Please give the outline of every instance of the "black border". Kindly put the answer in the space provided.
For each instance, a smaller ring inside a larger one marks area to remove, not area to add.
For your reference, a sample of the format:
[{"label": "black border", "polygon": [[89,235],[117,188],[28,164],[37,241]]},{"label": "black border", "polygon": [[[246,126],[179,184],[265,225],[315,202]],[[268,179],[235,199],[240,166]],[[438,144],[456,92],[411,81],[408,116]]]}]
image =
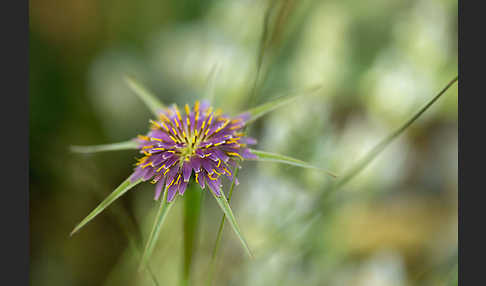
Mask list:
[{"label": "black border", "polygon": [[0,19],[0,26],[2,30],[2,68],[3,72],[2,81],[2,110],[1,115],[3,140],[2,165],[2,194],[0,211],[2,235],[2,259],[4,263],[2,274],[2,285],[29,285],[29,204],[28,197],[29,169],[29,139],[28,135],[29,121],[28,88],[29,73],[28,59],[29,1],[13,1],[4,3]]}]

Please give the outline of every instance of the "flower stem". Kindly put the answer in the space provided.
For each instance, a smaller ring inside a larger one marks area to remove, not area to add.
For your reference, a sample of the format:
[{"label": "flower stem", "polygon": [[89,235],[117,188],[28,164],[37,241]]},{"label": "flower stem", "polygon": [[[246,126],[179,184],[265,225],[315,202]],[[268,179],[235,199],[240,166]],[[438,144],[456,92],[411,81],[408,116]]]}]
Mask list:
[{"label": "flower stem", "polygon": [[184,254],[183,258],[182,285],[190,285],[190,278],[191,266],[193,261],[195,250],[195,242],[197,235],[199,223],[200,213],[202,202],[202,190],[198,188],[198,185],[192,182],[189,188],[185,191],[184,206],[184,245],[183,250]]}]

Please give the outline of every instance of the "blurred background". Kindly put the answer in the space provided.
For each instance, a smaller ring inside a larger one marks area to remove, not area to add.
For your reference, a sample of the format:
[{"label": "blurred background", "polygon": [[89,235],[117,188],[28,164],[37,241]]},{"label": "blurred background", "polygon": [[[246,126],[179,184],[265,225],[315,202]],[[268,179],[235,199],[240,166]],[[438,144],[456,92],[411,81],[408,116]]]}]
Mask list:
[{"label": "blurred background", "polygon": [[[157,206],[153,198],[153,184],[143,184],[130,191],[73,237],[68,237],[71,229],[132,172],[136,151],[122,151],[85,155],[69,153],[69,144],[90,145],[124,141],[146,132],[151,113],[123,82],[123,75],[133,75],[166,103],[190,104],[207,93],[209,74],[214,71],[213,104],[231,114],[294,91],[303,91],[317,84],[324,86],[319,94],[305,97],[262,118],[249,131],[258,141],[256,148],[289,155],[342,175],[377,143],[409,118],[457,74],[457,0],[300,0],[266,1],[256,0],[194,1],[30,0],[30,46],[30,278],[33,285],[154,285],[147,273],[137,273],[138,258],[131,246],[146,241]],[[327,189],[330,178],[320,172],[272,163],[245,162],[231,203],[243,233],[255,254],[255,259],[248,259],[230,228],[226,224],[216,270],[214,285],[457,285],[457,129],[457,84],[449,91],[400,137],[390,145],[362,172],[322,204],[318,199]],[[166,221],[150,264],[160,285],[177,285],[181,279],[183,224],[183,203],[179,200]],[[210,195],[204,192],[191,281],[193,285],[205,285],[209,262],[222,213]],[[261,66],[258,82],[254,85],[258,62]],[[249,100],[255,85],[255,97]]]}]

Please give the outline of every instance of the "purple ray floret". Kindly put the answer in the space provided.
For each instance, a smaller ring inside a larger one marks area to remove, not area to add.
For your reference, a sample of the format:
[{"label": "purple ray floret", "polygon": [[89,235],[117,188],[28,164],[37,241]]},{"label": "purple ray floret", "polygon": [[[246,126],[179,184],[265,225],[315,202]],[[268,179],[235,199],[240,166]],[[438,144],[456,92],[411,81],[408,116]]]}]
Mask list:
[{"label": "purple ray floret", "polygon": [[159,198],[165,186],[167,193],[167,201],[172,201],[177,194],[183,195],[192,176],[202,189],[206,186],[217,196],[221,196],[221,179],[224,175],[232,180],[232,175],[230,171],[230,166],[235,166],[237,160],[256,158],[247,147],[247,145],[255,144],[257,140],[245,136],[242,130],[249,118],[249,114],[242,114],[233,118],[223,114],[220,110],[213,111],[207,102],[199,103],[197,100],[192,110],[185,105],[185,113],[181,113],[176,105],[161,111],[156,121],[151,120],[151,131],[146,135],[139,135],[137,139],[139,150],[145,156],[137,160],[135,171],[129,178],[133,182],[141,178],[145,181],[151,179],[156,186],[155,199]]}]

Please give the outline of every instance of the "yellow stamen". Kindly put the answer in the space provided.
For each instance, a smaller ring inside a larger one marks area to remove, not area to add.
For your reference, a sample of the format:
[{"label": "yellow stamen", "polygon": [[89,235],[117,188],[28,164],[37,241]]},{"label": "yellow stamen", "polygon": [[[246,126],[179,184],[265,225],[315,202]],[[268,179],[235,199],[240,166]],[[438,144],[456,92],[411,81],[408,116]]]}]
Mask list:
[{"label": "yellow stamen", "polygon": [[181,122],[182,119],[179,111],[177,107],[178,106],[175,106],[176,110],[177,117]]},{"label": "yellow stamen", "polygon": [[151,137],[150,139],[153,141],[158,141],[162,142],[163,140],[159,138]]},{"label": "yellow stamen", "polygon": [[142,135],[138,135],[137,137],[142,140],[144,140],[149,141],[149,137],[147,136]]},{"label": "yellow stamen", "polygon": [[172,136],[168,136],[176,143],[177,143],[177,140]]},{"label": "yellow stamen", "polygon": [[169,129],[162,121],[161,123],[162,125],[167,132],[169,131]]},{"label": "yellow stamen", "polygon": [[211,115],[208,122],[208,127],[211,123],[213,118],[213,114],[211,114]]},{"label": "yellow stamen", "polygon": [[240,154],[239,154],[235,152],[230,152],[228,153],[227,154],[227,155],[236,156],[242,159],[243,159]]},{"label": "yellow stamen", "polygon": [[165,164],[163,165],[158,169],[157,168],[157,172],[161,172],[159,171],[165,167]]},{"label": "yellow stamen", "polygon": [[169,118],[164,114],[160,114],[159,118],[163,120],[163,121],[170,122]]},{"label": "yellow stamen", "polygon": [[227,172],[230,177],[232,175],[230,171],[225,168],[222,168],[226,171],[224,172]]},{"label": "yellow stamen", "polygon": [[170,187],[174,182],[174,179],[172,179],[172,180],[168,186],[166,187]]},{"label": "yellow stamen", "polygon": [[221,164],[221,160],[218,159],[218,161],[217,168],[218,166],[218,169]]},{"label": "yellow stamen", "polygon": [[161,127],[156,121],[150,120],[150,124],[151,123],[155,126],[159,128],[161,128]]},{"label": "yellow stamen", "polygon": [[214,144],[214,146],[218,146],[223,144],[226,142],[222,141],[224,142],[219,142]]},{"label": "yellow stamen", "polygon": [[146,168],[147,166],[152,165],[152,162],[150,162],[142,166],[142,168]]},{"label": "yellow stamen", "polygon": [[208,173],[208,177],[212,180],[217,180],[217,178],[212,178],[210,173],[209,175]]},{"label": "yellow stamen", "polygon": [[186,118],[187,124],[189,127],[190,125],[190,121],[189,117]]},{"label": "yellow stamen", "polygon": [[197,112],[199,111],[200,102],[198,100],[196,101],[195,102],[194,110]]},{"label": "yellow stamen", "polygon": [[198,173],[195,173],[195,177],[196,183],[199,183],[198,178]]},{"label": "yellow stamen", "polygon": [[212,171],[218,175],[221,175],[221,173],[217,172],[216,169],[212,169],[214,170]]},{"label": "yellow stamen", "polygon": [[164,173],[164,176],[167,174],[170,169],[169,167]]}]

